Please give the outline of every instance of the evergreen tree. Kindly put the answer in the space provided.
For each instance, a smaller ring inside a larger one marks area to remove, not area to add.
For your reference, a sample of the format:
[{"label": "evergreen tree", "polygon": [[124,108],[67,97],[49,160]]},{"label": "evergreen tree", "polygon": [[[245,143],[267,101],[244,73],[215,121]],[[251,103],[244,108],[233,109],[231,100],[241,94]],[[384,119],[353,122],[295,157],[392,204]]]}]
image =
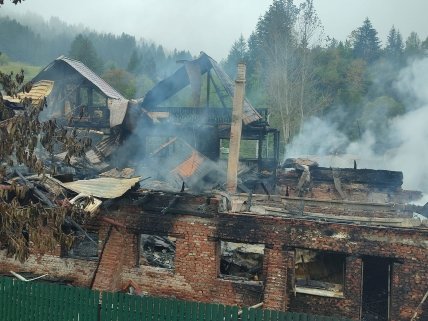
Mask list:
[{"label": "evergreen tree", "polygon": [[141,57],[138,52],[137,50],[133,50],[133,51],[129,60],[127,68],[127,71],[134,74],[137,74],[139,70],[141,63]]},{"label": "evergreen tree", "polygon": [[394,25],[390,31],[387,38],[387,44],[385,50],[386,55],[391,61],[396,62],[396,63],[401,62],[403,56],[404,50],[404,45],[402,37],[400,31],[395,29]]},{"label": "evergreen tree", "polygon": [[405,53],[407,58],[415,58],[420,57],[424,55],[424,50],[423,50],[421,41],[418,34],[415,32],[411,32],[409,36],[406,40]]},{"label": "evergreen tree", "polygon": [[369,19],[370,18],[366,18],[362,26],[357,29],[353,34],[354,40],[353,38],[354,57],[362,59],[369,63],[372,63],[380,57],[381,51],[380,40],[379,40],[377,31],[373,27]]},{"label": "evergreen tree", "polygon": [[242,34],[241,35],[238,40],[237,40],[233,43],[228,55],[228,56],[224,64],[225,69],[228,74],[233,78],[235,77],[237,64],[241,62],[247,63],[247,59],[248,51],[247,43]]},{"label": "evergreen tree", "polygon": [[98,55],[92,43],[89,38],[79,34],[73,41],[70,48],[69,54],[71,58],[81,61],[83,63],[95,72],[97,73],[101,73],[103,68],[103,64]]}]

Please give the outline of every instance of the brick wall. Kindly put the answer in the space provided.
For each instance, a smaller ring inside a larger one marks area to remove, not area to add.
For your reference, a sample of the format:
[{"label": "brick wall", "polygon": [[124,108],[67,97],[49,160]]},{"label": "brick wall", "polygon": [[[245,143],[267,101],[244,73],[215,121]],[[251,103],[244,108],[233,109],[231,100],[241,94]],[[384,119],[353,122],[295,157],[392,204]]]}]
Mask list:
[{"label": "brick wall", "polygon": [[57,253],[53,254],[35,255],[31,255],[28,260],[22,264],[18,261],[12,258],[6,256],[6,251],[0,251],[0,272],[8,275],[11,270],[15,272],[30,272],[38,275],[47,274],[52,278],[63,279],[61,280],[69,281],[78,286],[89,287],[91,283],[93,275],[97,265],[96,261],[67,258],[61,258],[59,255],[59,248]]},{"label": "brick wall", "polygon": [[[265,308],[331,315],[338,315],[358,319],[361,305],[362,264],[364,256],[377,256],[390,259],[393,264],[391,320],[408,320],[421,300],[428,286],[428,230],[373,227],[293,218],[248,214],[219,214],[202,217],[180,214],[152,212],[143,212],[139,206],[123,205],[118,210],[109,212],[109,217],[127,226],[127,228],[114,227],[109,234],[109,225],[105,222],[100,229],[100,240],[107,240],[100,244],[100,263],[73,259],[61,259],[54,255],[33,256],[23,265],[4,257],[4,253],[0,253],[0,271],[30,271],[70,277],[79,285],[89,286],[95,277],[94,287],[103,290],[119,290],[132,280],[146,294],[207,302],[216,302],[231,305],[253,305],[263,301]],[[294,248],[301,248],[342,253],[346,258],[344,298],[336,298],[294,293]],[[227,280],[219,277],[219,246],[220,240],[258,244],[265,244],[265,250],[263,272],[264,282]],[[140,233],[175,236],[176,240],[175,270],[171,270],[138,264],[138,237]]]}]

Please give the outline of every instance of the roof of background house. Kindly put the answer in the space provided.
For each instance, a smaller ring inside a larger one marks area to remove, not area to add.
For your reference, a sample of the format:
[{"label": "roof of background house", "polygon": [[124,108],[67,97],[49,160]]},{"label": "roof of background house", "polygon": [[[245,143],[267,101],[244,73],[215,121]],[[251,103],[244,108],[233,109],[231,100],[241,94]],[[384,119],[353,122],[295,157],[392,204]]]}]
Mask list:
[{"label": "roof of background house", "polygon": [[123,96],[112,87],[94,72],[84,64],[80,61],[69,58],[65,56],[60,56],[43,69],[41,72],[42,73],[46,71],[52,67],[59,61],[64,62],[70,66],[85,78],[93,84],[102,92],[108,97],[113,99],[126,100]]},{"label": "roof of background house", "polygon": [[128,102],[129,101],[99,76],[89,68],[85,64],[81,62],[64,56],[60,56],[44,68],[37,76],[33,78],[33,82],[46,79],[47,78],[46,73],[55,68],[60,64],[65,64],[70,67],[100,90],[104,95],[111,99],[109,102],[108,107],[110,111],[110,127],[113,127],[122,123],[126,113]]},{"label": "roof of background house", "polygon": [[[149,107],[155,107],[175,94],[190,84],[191,80],[185,65],[184,65],[176,71],[173,75],[161,81],[146,94],[141,104],[142,108]],[[202,51],[198,59],[188,62],[199,66],[200,75],[206,74],[209,70],[213,70],[217,76],[227,94],[232,98],[234,94],[234,85],[232,80],[216,61]],[[260,114],[256,111],[249,101],[245,98],[243,109],[243,120],[244,124],[249,124],[262,118]]]}]

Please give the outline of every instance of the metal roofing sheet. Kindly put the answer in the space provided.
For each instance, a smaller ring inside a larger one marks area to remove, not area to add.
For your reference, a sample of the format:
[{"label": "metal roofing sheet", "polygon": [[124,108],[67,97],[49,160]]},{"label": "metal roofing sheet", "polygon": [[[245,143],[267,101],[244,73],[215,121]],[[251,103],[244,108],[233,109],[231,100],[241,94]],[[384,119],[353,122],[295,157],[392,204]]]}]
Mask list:
[{"label": "metal roofing sheet", "polygon": [[126,100],[122,95],[113,88],[106,82],[91,70],[87,66],[81,62],[64,56],[62,56],[56,59],[57,61],[59,60],[63,61],[69,65],[92,83],[97,87],[107,96],[114,99]]},{"label": "metal roofing sheet", "polygon": [[102,177],[94,179],[86,180],[82,180],[66,183],[60,183],[65,188],[71,190],[77,193],[82,193],[96,197],[101,198],[106,198],[110,199],[119,197],[123,195],[140,181],[141,177],[132,178],[128,179],[123,178]]},{"label": "metal roofing sheet", "polygon": [[188,178],[195,174],[195,172],[197,172],[201,165],[206,159],[205,157],[204,157],[199,153],[195,150],[194,150],[189,158],[182,163],[173,170],[172,173],[175,173],[180,175],[181,177]]},{"label": "metal roofing sheet", "polygon": [[44,98],[50,94],[54,85],[54,81],[46,80],[42,80],[37,82],[31,87],[31,89],[28,93],[24,92],[22,92],[18,93],[17,97],[5,96],[3,96],[4,99],[11,102],[16,103],[20,103],[22,99],[27,98],[32,99],[32,103],[37,104],[41,102]]},{"label": "metal roofing sheet", "polygon": [[[233,82],[226,72],[222,69],[218,63],[210,57],[208,57],[215,72],[228,94],[232,97],[234,96],[234,87],[235,87]],[[246,125],[258,120],[262,118],[260,114],[256,111],[249,101],[244,96],[243,111],[243,121]]]},{"label": "metal roofing sheet", "polygon": [[110,126],[111,128],[116,126],[122,124],[126,114],[128,105],[128,100],[118,99],[110,99],[108,103],[108,107],[110,111]]}]

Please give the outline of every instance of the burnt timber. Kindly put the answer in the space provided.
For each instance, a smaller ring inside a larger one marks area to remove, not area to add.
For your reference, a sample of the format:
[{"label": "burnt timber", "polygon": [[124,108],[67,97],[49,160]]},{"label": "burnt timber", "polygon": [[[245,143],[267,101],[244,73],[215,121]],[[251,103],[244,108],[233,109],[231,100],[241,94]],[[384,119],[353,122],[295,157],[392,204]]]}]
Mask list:
[{"label": "burnt timber", "polygon": [[[225,94],[233,86],[209,56],[202,54],[200,58],[184,64],[174,75],[155,86],[142,101],[130,103],[116,110],[119,120],[112,123],[108,102],[103,106],[106,113],[102,127],[110,136],[103,146],[111,146],[109,142],[115,138],[113,127],[118,129],[121,144],[137,129],[142,128],[143,147],[147,147],[151,133],[156,129],[164,139],[145,155],[165,174],[162,178],[179,178],[179,188],[167,189],[132,174],[127,178],[115,177],[120,181],[107,183],[99,178],[66,183],[52,178],[40,183],[48,191],[57,187],[68,200],[84,190],[90,194],[100,193],[99,206],[84,226],[88,237],[81,238],[68,250],[60,243],[52,253],[43,253],[33,242],[29,259],[22,264],[8,256],[4,250],[0,250],[0,273],[6,274],[10,271],[38,276],[45,274],[73,285],[108,291],[122,291],[132,284],[140,294],[243,306],[251,306],[264,302],[262,307],[277,310],[347,317],[354,320],[409,320],[416,314],[422,319],[427,317],[427,303],[423,301],[428,287],[428,227],[425,207],[407,204],[422,197],[420,192],[402,190],[402,173],[364,169],[336,169],[304,164],[278,168],[278,130],[269,127],[266,111],[255,109],[246,101],[244,105],[243,139],[257,140],[259,153],[255,159],[241,159],[241,164],[256,164],[259,174],[267,169],[273,182],[267,189],[260,176],[255,176],[251,185],[241,184],[241,193],[226,193],[214,178],[221,178],[222,171],[213,165],[220,157],[219,139],[230,137],[231,113]],[[205,102],[192,90],[193,107],[160,106],[163,102],[188,85],[198,88],[204,74],[221,95],[221,106],[213,107],[211,97],[206,97]],[[113,94],[98,83],[98,79],[84,72],[79,64],[61,59],[47,68],[65,68],[69,76],[80,70],[78,77],[85,88],[89,86],[106,94],[105,99],[122,99],[107,96]],[[274,135],[274,149],[273,158],[264,158],[261,152],[268,135]],[[171,151],[183,151],[168,164],[160,163],[160,157],[173,159]],[[109,166],[107,154],[96,153],[98,157]],[[10,185],[0,185],[1,193],[8,193]],[[69,96],[79,102],[75,90]],[[126,171],[112,170],[118,177]],[[84,125],[91,126],[89,117]],[[199,120],[201,126],[192,126]],[[194,145],[188,142],[196,137]]]}]

